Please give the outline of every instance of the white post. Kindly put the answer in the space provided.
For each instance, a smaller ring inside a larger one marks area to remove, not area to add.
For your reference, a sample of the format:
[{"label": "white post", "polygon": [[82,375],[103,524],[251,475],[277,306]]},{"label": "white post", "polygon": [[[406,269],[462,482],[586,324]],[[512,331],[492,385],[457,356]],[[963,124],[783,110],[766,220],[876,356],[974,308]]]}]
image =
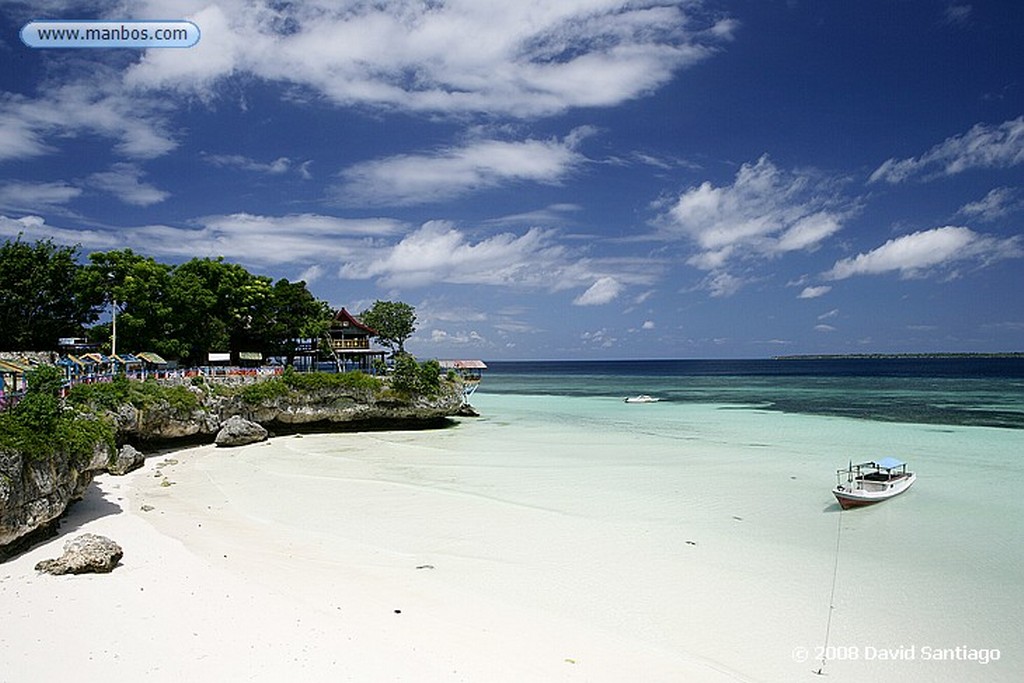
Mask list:
[{"label": "white post", "polygon": [[116,317],[117,303],[115,298],[112,302],[112,356],[116,356],[117,333],[116,322]]}]

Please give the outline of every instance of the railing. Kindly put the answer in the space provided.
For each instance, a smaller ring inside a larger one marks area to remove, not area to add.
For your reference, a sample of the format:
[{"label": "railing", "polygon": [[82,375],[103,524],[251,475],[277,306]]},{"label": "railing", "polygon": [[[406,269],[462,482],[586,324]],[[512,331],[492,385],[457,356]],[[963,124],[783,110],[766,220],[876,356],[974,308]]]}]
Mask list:
[{"label": "railing", "polygon": [[0,411],[5,410],[15,405],[24,397],[25,393],[24,391],[14,392],[4,392],[0,391]]},{"label": "railing", "polygon": [[[204,366],[193,368],[186,368],[171,370],[144,370],[121,373],[94,373],[77,376],[65,381],[60,392],[61,398],[66,398],[73,386],[112,382],[116,376],[122,374],[127,378],[142,381],[149,379],[163,381],[186,380],[196,376],[213,377],[222,377],[255,378],[280,375],[284,368],[274,367],[247,368],[231,366]],[[14,407],[26,394],[25,390],[13,392],[0,391],[0,411]]]},{"label": "railing", "polygon": [[369,341],[365,339],[343,339],[341,340],[332,340],[332,348],[336,350],[360,349],[369,349],[370,347]]}]

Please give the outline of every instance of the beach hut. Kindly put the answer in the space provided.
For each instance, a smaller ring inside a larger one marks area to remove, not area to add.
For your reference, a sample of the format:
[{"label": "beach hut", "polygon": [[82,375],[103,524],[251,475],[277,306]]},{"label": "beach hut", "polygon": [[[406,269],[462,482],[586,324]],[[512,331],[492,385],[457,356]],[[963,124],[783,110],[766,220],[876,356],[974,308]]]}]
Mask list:
[{"label": "beach hut", "polygon": [[58,359],[57,364],[64,372],[66,381],[74,383],[87,375],[86,368],[86,362],[76,356],[71,354],[67,354]]},{"label": "beach hut", "polygon": [[455,372],[463,380],[463,388],[464,398],[468,401],[469,397],[475,392],[482,380],[482,372],[488,368],[482,360],[473,359],[471,360],[439,360],[438,362],[442,370]]},{"label": "beach hut", "polygon": [[97,352],[83,354],[78,358],[86,364],[87,372],[88,376],[96,377],[108,375],[112,372],[112,361],[109,357]]},{"label": "beach hut", "polygon": [[375,360],[384,361],[385,351],[371,348],[370,338],[377,335],[376,331],[364,324],[342,307],[334,316],[329,331],[332,353],[344,368],[371,370]]},{"label": "beach hut", "polygon": [[138,375],[143,369],[143,361],[135,355],[130,353],[115,354],[111,358],[114,372],[123,373],[126,375]]},{"label": "beach hut", "polygon": [[7,360],[0,360],[0,394],[7,395],[23,392],[26,386],[25,377],[25,373],[32,368],[31,364],[18,360],[9,359]]},{"label": "beach hut", "polygon": [[245,367],[252,368],[261,366],[263,363],[263,355],[261,352],[247,351],[240,351],[238,354],[238,365],[241,367]]},{"label": "beach hut", "polygon": [[142,362],[143,371],[147,373],[154,373],[158,375],[169,368],[169,362],[157,353],[148,351],[135,354],[138,359]]}]

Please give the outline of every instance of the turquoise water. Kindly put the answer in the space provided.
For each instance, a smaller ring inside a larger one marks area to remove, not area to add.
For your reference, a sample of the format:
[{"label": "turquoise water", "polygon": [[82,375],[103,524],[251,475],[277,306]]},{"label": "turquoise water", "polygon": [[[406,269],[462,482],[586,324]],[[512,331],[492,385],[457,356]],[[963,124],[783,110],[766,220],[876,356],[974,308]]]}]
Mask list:
[{"label": "turquoise water", "polygon": [[993,359],[901,359],[675,361],[552,362],[491,363],[481,390],[491,393],[615,397],[647,393],[666,401],[681,403],[715,403],[758,406],[764,409],[806,414],[840,416],[879,421],[1024,428],[1024,358],[997,358]]},{"label": "turquoise water", "polygon": [[[483,415],[435,438],[439,445],[461,455],[485,452],[509,468],[524,465],[514,485],[483,480],[467,483],[467,490],[485,488],[524,505],[543,506],[598,521],[612,529],[630,528],[627,551],[636,557],[636,629],[647,628],[653,641],[670,648],[673,636],[711,660],[737,662],[736,672],[753,680],[798,680],[822,664],[817,655],[826,655],[826,670],[834,680],[1024,681],[1024,624],[1018,606],[1024,602],[1024,500],[1019,491],[1024,479],[1024,381],[1004,365],[998,372],[931,371],[838,373],[756,374],[728,363],[711,372],[673,366],[578,364],[495,364],[472,401]],[[886,455],[904,458],[920,479],[904,496],[870,508],[841,513],[830,492],[837,467]],[[578,479],[554,501],[539,474]],[[656,404],[624,404],[622,397],[646,392],[664,399]],[[698,628],[684,622],[688,604],[706,621]],[[821,651],[831,599],[833,607],[828,651]],[[707,570],[717,578],[706,584]]]}]

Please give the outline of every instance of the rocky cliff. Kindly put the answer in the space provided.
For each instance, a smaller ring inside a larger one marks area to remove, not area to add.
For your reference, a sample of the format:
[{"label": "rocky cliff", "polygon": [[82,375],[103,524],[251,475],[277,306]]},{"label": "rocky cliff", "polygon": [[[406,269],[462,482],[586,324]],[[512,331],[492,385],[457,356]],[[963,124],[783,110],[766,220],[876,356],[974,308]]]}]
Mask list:
[{"label": "rocky cliff", "polygon": [[226,395],[200,387],[189,387],[199,401],[199,407],[186,411],[163,402],[143,408],[127,405],[122,406],[113,414],[120,439],[125,441],[154,442],[183,439],[212,440],[224,422],[232,416],[240,416],[262,425],[272,431],[292,431],[302,428],[310,430],[341,428],[385,427],[399,429],[428,425],[458,414],[463,402],[461,386],[453,383],[443,385],[440,394],[430,397],[399,397],[389,391],[379,392],[342,387],[303,390],[293,389],[282,394],[254,400],[241,393]]},{"label": "rocky cliff", "polygon": [[78,458],[62,451],[47,459],[34,459],[12,450],[0,450],[0,561],[19,551],[26,543],[52,534],[57,521],[71,502],[81,498],[96,472],[105,471],[111,457],[106,444],[97,443],[91,459],[84,463]]},{"label": "rocky cliff", "polygon": [[[115,423],[118,443],[157,444],[163,446],[213,440],[222,424],[232,416],[240,416],[276,431],[382,428],[401,429],[436,425],[457,414],[464,400],[458,382],[444,382],[436,395],[429,397],[410,397],[387,390],[373,390],[345,387],[306,389],[284,389],[274,392],[229,392],[218,390],[217,384],[188,385],[188,390],[197,400],[174,405],[161,399],[144,406],[125,404],[103,411]],[[107,444],[97,443],[87,462],[62,452],[46,459],[33,459],[11,450],[0,450],[0,563],[42,536],[51,535],[68,505],[81,497],[96,473],[108,471],[118,458]]]}]

